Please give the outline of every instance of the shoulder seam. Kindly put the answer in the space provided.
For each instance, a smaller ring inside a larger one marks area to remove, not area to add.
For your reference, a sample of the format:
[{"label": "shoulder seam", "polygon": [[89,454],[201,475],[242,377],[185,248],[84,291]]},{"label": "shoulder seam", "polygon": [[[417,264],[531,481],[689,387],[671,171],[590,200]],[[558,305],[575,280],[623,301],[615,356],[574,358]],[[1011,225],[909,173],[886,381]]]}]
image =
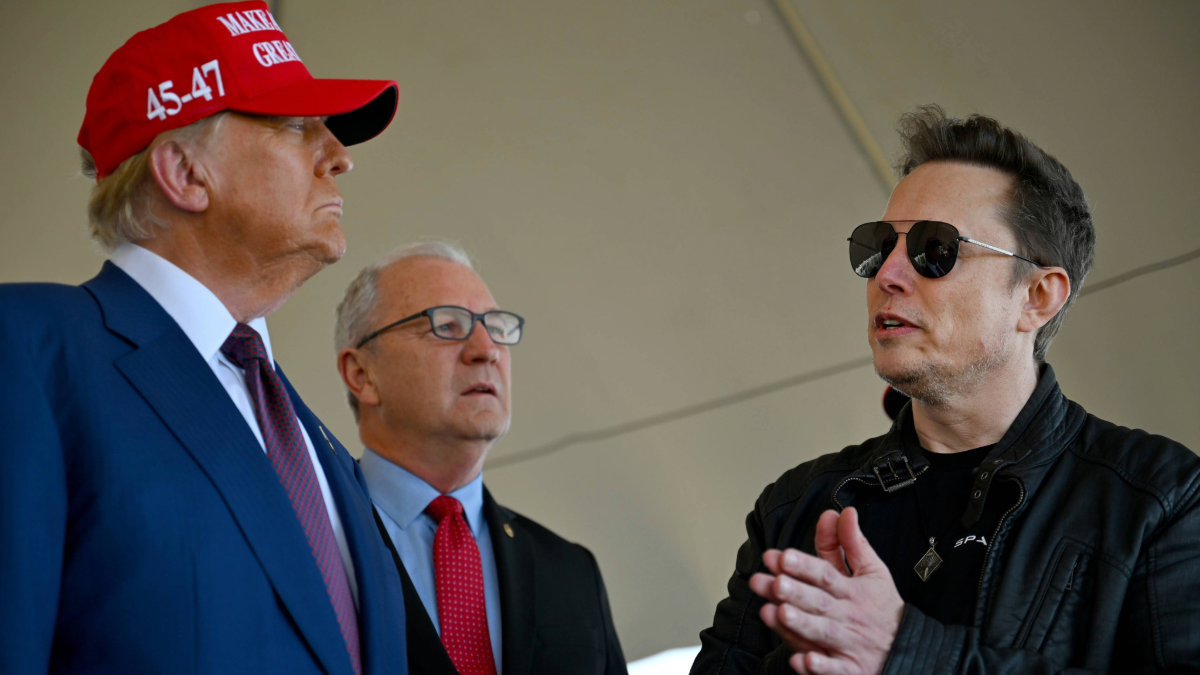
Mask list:
[{"label": "shoulder seam", "polygon": [[[1170,513],[1172,506],[1171,500],[1159,489],[1145,482],[1132,477],[1128,472],[1119,467],[1113,462],[1095,457],[1082,454],[1075,443],[1070,446],[1070,452],[1081,461],[1107,468],[1131,486],[1154,497],[1166,513]],[[1195,476],[1192,481],[1195,482]]]},{"label": "shoulder seam", "polygon": [[837,467],[830,467],[811,474],[797,490],[797,494],[765,510],[763,515],[765,517],[769,516],[780,509],[795,503],[809,490],[819,477],[831,473],[837,473],[845,471],[853,471],[853,468]]}]

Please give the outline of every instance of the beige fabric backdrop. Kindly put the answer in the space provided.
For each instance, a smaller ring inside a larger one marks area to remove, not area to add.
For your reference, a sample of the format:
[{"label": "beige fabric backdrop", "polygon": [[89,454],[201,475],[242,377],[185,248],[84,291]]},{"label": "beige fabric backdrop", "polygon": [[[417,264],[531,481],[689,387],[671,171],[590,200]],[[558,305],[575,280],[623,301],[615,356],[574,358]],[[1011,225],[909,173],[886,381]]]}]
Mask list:
[{"label": "beige fabric backdrop", "polygon": [[[847,270],[844,238],[851,225],[879,216],[887,197],[769,3],[758,0],[421,2],[283,0],[280,22],[315,76],[396,78],[402,90],[398,119],[380,139],[353,150],[358,168],[343,179],[349,252],[344,260],[315,278],[270,320],[275,354],[308,402],[349,446],[357,443],[332,356],[333,309],[350,277],[375,256],[416,238],[456,239],[472,252],[501,303],[529,318],[526,341],[516,349],[514,431],[493,450],[496,459],[555,439],[696,403],[866,354],[862,283]],[[1099,244],[1093,282],[1200,247],[1200,124],[1200,4],[1189,0],[1136,3],[1020,0],[985,4],[946,0],[794,0],[884,149],[894,153],[893,120],[916,103],[940,102],[954,113],[987,112],[1022,130],[1067,163],[1094,201]],[[867,367],[674,423],[486,472],[487,483],[502,502],[594,550],[603,568],[623,644],[630,659],[696,641],[722,594],[747,513],[762,487],[799,462],[882,432],[888,424],[878,405],[883,385]],[[82,282],[94,274],[102,259],[85,235],[84,205],[90,184],[79,176],[75,140],[91,75],[126,37],[197,3],[175,1],[43,2],[9,0],[0,6],[0,87],[5,123],[0,131],[0,281]],[[1200,449],[1199,260],[1082,299],[1050,353],[1066,393],[1102,417],[1167,435]]]}]

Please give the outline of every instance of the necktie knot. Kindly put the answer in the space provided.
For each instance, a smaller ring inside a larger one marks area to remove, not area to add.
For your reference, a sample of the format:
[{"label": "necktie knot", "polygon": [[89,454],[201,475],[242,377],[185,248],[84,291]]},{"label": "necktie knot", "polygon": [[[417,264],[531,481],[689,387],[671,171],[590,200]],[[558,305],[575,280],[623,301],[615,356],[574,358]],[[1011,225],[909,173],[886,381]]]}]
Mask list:
[{"label": "necktie knot", "polygon": [[266,363],[268,360],[264,343],[260,335],[251,327],[242,323],[238,323],[222,346],[221,351],[232,363],[240,368],[247,369],[255,359]]},{"label": "necktie knot", "polygon": [[435,499],[424,509],[439,525],[445,517],[457,514],[460,515],[463,513],[463,505],[456,499],[446,495],[441,495]]}]

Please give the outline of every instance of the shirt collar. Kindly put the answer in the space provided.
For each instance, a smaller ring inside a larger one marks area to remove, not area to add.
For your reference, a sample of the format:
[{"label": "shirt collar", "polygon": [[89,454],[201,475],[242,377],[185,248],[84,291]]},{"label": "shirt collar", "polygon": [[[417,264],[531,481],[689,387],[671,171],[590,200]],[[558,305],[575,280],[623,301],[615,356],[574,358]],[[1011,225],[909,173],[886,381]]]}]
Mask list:
[{"label": "shirt collar", "polygon": [[[181,328],[206,361],[212,361],[238,322],[214,293],[189,274],[169,261],[153,252],[131,243],[122,243],[111,253],[109,260],[127,274],[154,298]],[[259,317],[247,323],[262,337],[269,360],[274,363],[273,354],[265,318]]]},{"label": "shirt collar", "polygon": [[[438,490],[407,470],[382,457],[370,448],[365,448],[360,464],[372,501],[377,505],[403,530],[407,530],[424,512],[427,506],[441,494]],[[481,472],[473,481],[449,494],[463,505],[464,515],[474,537],[478,540],[483,524],[483,480]]]}]

